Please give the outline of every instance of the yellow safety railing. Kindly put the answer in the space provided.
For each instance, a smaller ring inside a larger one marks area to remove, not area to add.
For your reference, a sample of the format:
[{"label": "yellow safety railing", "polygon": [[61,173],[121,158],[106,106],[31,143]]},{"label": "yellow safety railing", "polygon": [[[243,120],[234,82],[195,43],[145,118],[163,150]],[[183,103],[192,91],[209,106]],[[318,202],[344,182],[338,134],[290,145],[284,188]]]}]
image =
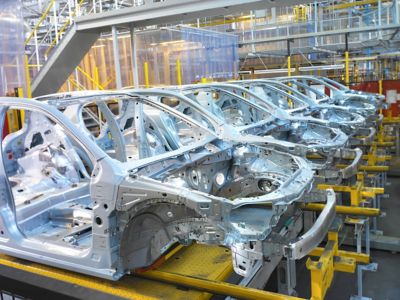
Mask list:
[{"label": "yellow safety railing", "polygon": [[[70,24],[71,23],[71,19],[69,17],[67,20],[58,32],[58,36],[61,36],[66,30]],[[46,57],[47,57],[49,53],[53,48],[56,44],[58,39],[53,39],[53,41],[52,41],[47,49],[44,54],[45,56]],[[71,14],[71,18],[75,16],[82,4],[83,4],[84,0],[80,0],[73,12]]]},{"label": "yellow safety railing", "polygon": [[55,0],[51,0],[51,1],[44,12],[43,13],[41,17],[36,25],[32,30],[25,41],[25,45],[27,45],[30,41],[34,35],[36,31],[39,27],[43,21],[48,15],[55,2]]}]

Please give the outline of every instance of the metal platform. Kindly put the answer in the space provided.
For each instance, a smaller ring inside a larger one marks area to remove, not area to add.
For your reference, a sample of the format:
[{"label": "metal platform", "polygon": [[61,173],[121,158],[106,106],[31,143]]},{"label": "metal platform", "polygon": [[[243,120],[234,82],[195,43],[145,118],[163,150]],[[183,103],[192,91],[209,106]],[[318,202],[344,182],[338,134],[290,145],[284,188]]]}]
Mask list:
[{"label": "metal platform", "polygon": [[101,32],[110,31],[112,26],[116,26],[128,29],[129,28],[163,24],[176,22],[178,20],[189,20],[204,17],[233,14],[233,13],[251,9],[258,9],[271,7],[275,7],[311,2],[311,0],[283,0],[279,1],[263,0],[231,0],[227,6],[227,1],[223,0],[188,0],[184,1],[176,0],[168,0],[159,2],[151,1],[147,1],[141,6],[122,9],[78,17],[75,19],[73,24],[65,35],[53,50],[48,59],[32,82],[32,96],[38,96],[57,92],[62,85],[100,35]]},{"label": "metal platform", "polygon": [[[114,282],[84,275],[31,262],[0,254],[0,272],[3,276],[39,287],[68,296],[90,299],[209,299],[212,295],[208,293],[180,287],[174,285],[141,278],[134,276],[126,276],[121,280]],[[233,273],[230,250],[223,247],[194,244],[188,247],[179,248],[177,252],[173,254],[157,270],[211,280],[224,281]]]}]

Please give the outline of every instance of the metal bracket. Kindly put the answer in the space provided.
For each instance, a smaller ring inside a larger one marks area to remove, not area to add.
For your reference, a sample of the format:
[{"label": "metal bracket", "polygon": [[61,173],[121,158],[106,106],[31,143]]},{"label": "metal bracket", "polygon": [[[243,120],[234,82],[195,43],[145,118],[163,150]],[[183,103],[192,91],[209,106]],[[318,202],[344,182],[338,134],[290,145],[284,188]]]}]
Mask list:
[{"label": "metal bracket", "polygon": [[362,285],[362,272],[365,271],[376,272],[378,268],[378,264],[376,263],[372,263],[365,265],[361,265],[357,266],[357,286],[358,294],[350,297],[350,300],[372,300],[372,298],[366,297],[362,295],[363,286]]},{"label": "metal bracket", "polygon": [[278,292],[284,294],[286,294],[292,296],[297,296],[297,292],[295,291],[296,283],[296,261],[292,259],[286,258],[280,262],[277,269],[278,283]]}]

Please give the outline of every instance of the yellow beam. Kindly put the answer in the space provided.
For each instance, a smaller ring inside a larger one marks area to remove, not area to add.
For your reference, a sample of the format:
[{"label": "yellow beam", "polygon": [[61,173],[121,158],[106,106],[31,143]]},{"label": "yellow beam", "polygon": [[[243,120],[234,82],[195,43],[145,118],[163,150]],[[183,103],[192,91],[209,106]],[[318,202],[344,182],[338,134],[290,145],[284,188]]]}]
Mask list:
[{"label": "yellow beam", "polygon": [[26,84],[27,98],[31,98],[32,97],[31,88],[31,82],[29,68],[28,61],[28,57],[29,56],[25,55],[25,68],[26,80]]},{"label": "yellow beam", "polygon": [[384,188],[379,188],[363,187],[362,192],[361,190],[361,195],[364,197],[368,198],[372,198],[376,196],[378,194],[384,194]]},{"label": "yellow beam", "polygon": [[287,63],[288,75],[290,78],[291,74],[291,57],[290,54],[287,58]]},{"label": "yellow beam", "polygon": [[[385,172],[389,171],[389,166],[371,165],[373,166],[367,165],[359,165],[358,168],[358,170],[362,171],[371,172]],[[342,169],[348,166],[349,165],[341,164],[337,164],[336,167]]]},{"label": "yellow beam", "polygon": [[181,69],[181,66],[180,59],[177,59],[176,62],[176,71],[177,79],[177,83],[179,86],[182,85]]},{"label": "yellow beam", "polygon": [[376,165],[372,166],[364,165],[359,165],[358,168],[358,170],[362,171],[371,172],[385,172],[389,171],[389,166],[380,166]]},{"label": "yellow beam", "polygon": [[[339,214],[357,215],[360,216],[369,216],[371,217],[380,215],[380,210],[375,208],[371,208],[357,207],[348,206],[336,205],[336,213]],[[321,211],[325,208],[325,204],[315,203],[308,203],[306,204],[302,204],[301,208],[305,210],[312,211]]]},{"label": "yellow beam", "polygon": [[304,300],[304,298],[299,298],[270,292],[252,288],[249,288],[219,281],[203,279],[195,277],[185,276],[174,273],[165,272],[156,270],[153,270],[142,273],[136,274],[138,276],[153,280],[165,282],[208,292],[214,294],[224,295],[242,299],[249,299],[284,300]]},{"label": "yellow beam", "polygon": [[365,187],[363,181],[363,174],[359,173],[357,177],[357,182],[352,186],[331,185],[329,184],[318,184],[317,188],[322,190],[331,188],[336,192],[345,192],[350,193],[350,198],[351,206],[358,207],[363,202],[364,198],[372,198],[379,194],[384,194],[384,188],[377,188]]},{"label": "yellow beam", "polygon": [[382,96],[383,92],[383,81],[381,78],[378,82],[379,88],[379,94],[381,94]]},{"label": "yellow beam", "polygon": [[347,51],[345,51],[345,82],[347,87],[349,87],[350,83],[349,70],[349,52]]},{"label": "yellow beam", "polygon": [[[338,256],[340,256],[354,259],[357,263],[369,263],[370,261],[370,256],[366,254],[362,253],[351,252],[351,251],[338,250]],[[309,256],[321,256],[324,250],[324,248],[320,247],[315,247],[309,254]]]},{"label": "yellow beam", "polygon": [[360,186],[359,182],[356,185],[352,186],[328,185],[330,184],[318,184],[317,188],[320,189],[327,189],[331,188],[336,192],[351,192],[359,190],[361,194],[365,197],[373,197],[377,194],[384,194],[384,188],[368,187]]},{"label": "yellow beam", "polygon": [[374,4],[378,2],[378,0],[365,0],[363,1],[357,1],[345,3],[344,4],[332,5],[325,8],[330,9],[337,10],[341,9],[345,9],[357,6],[372,4]]},{"label": "yellow beam", "polygon": [[[395,141],[396,137],[394,136],[384,136],[382,137],[383,141]],[[377,138],[374,140],[379,140]]]},{"label": "yellow beam", "polygon": [[396,144],[393,142],[373,142],[372,145],[375,145],[379,147],[392,147]]},{"label": "yellow beam", "polygon": [[149,75],[148,66],[148,62],[146,62],[148,61],[144,62],[144,71],[145,83],[145,87],[148,88],[149,88],[150,84],[149,83]]},{"label": "yellow beam", "polygon": [[[376,161],[379,162],[383,162],[392,160],[392,156],[390,155],[380,155],[376,156]],[[362,158],[364,160],[368,160],[370,159],[369,155],[363,155]]]}]

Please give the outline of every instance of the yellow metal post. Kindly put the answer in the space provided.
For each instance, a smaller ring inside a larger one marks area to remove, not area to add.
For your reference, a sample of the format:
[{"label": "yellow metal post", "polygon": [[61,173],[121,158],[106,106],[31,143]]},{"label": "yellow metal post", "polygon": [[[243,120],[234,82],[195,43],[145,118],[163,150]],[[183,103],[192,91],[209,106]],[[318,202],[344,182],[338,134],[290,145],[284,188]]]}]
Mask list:
[{"label": "yellow metal post", "polygon": [[145,83],[145,87],[148,88],[149,88],[150,84],[149,83],[149,75],[148,66],[148,62],[146,62],[148,61],[144,62],[144,71]]},{"label": "yellow metal post", "polygon": [[26,54],[25,57],[25,63],[26,87],[26,96],[27,98],[31,98],[32,97],[31,90],[31,82],[29,68],[28,60],[28,56]]},{"label": "yellow metal post", "polygon": [[379,86],[379,94],[381,94],[382,96],[383,92],[383,82],[381,78],[378,82]]},{"label": "yellow metal post", "polygon": [[348,88],[350,84],[349,71],[349,52],[347,51],[345,51],[345,79],[346,85]]},{"label": "yellow metal post", "polygon": [[345,36],[345,83],[348,88],[350,85],[349,68],[349,55],[348,38],[348,33],[346,33]]},{"label": "yellow metal post", "polygon": [[181,66],[180,59],[177,59],[176,62],[177,82],[178,85],[182,85],[181,69]]}]

